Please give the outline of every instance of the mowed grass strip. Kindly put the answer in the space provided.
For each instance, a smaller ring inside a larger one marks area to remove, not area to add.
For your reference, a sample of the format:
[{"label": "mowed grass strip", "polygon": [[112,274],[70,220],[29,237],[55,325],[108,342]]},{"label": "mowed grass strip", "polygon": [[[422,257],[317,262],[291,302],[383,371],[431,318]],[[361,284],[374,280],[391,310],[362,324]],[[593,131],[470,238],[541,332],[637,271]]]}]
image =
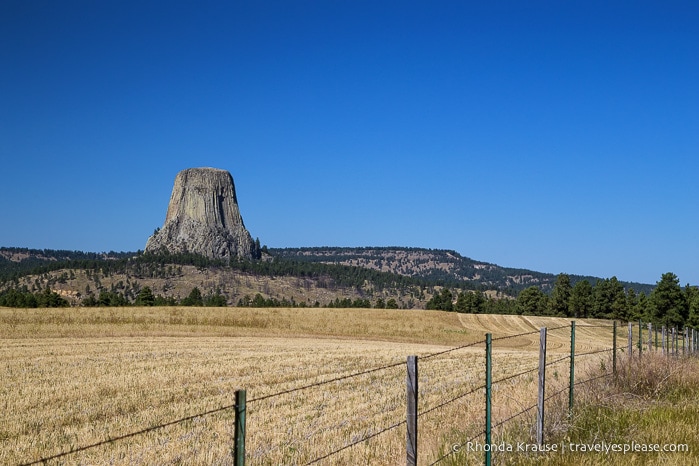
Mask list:
[{"label": "mowed grass strip", "polygon": [[[329,337],[423,343],[456,346],[483,340],[485,333],[492,333],[494,339],[529,332],[533,334],[503,343],[505,347],[520,350],[538,349],[538,331],[540,327],[559,328],[550,334],[549,343],[564,350],[569,347],[569,328],[571,319],[551,317],[533,317],[513,315],[461,314],[452,312],[417,310],[308,308],[257,308],[155,307],[127,307],[123,308],[0,309],[0,338],[100,337],[175,336],[234,336]],[[597,349],[611,345],[611,321],[579,319],[577,331],[585,337],[580,339],[585,349]]]}]

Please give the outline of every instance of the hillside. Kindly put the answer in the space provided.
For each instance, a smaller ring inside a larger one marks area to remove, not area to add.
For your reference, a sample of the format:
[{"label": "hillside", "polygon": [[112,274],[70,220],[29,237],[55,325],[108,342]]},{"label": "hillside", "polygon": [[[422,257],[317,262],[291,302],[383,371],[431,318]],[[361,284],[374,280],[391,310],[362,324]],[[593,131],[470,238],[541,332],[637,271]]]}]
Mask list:
[{"label": "hillside", "polygon": [[[536,286],[547,292],[551,290],[556,279],[556,274],[538,272],[525,269],[509,268],[464,257],[454,250],[395,247],[373,247],[353,248],[331,247],[314,247],[310,248],[278,248],[268,249],[271,255],[292,261],[313,262],[361,267],[418,278],[466,289],[495,290],[510,296],[515,296],[522,290],[531,286]],[[621,282],[624,286],[633,288],[638,292],[651,293],[652,285],[627,282]],[[593,285],[599,277],[570,275],[572,283],[585,279]]]},{"label": "hillside", "polygon": [[[156,304],[174,304],[186,298],[196,289],[204,304],[215,305],[377,307],[388,304],[402,308],[425,308],[428,301],[445,287],[457,291],[478,290],[491,297],[515,297],[525,288],[535,286],[546,292],[550,291],[556,279],[555,275],[520,269],[507,268],[466,258],[454,251],[396,247],[392,248],[310,248],[266,249],[262,261],[218,261],[188,254],[156,255],[133,252],[88,253],[75,251],[33,250],[24,248],[0,248],[0,292],[11,289],[32,293],[54,292],[70,305],[123,305],[136,303],[146,287],[158,300]],[[651,285],[623,284],[640,292],[650,293]],[[573,283],[584,278],[594,284],[598,278],[571,276]]]}]

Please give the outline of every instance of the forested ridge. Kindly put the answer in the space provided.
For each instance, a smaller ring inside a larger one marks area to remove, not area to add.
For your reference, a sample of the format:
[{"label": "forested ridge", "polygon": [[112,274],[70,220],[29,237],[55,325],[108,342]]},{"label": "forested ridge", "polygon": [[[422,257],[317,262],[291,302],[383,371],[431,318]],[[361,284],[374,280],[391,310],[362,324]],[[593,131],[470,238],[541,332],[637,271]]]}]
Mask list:
[{"label": "forested ridge", "polygon": [[[551,291],[557,278],[556,274],[501,266],[464,257],[454,250],[447,250],[401,247],[309,247],[307,248],[270,248],[269,253],[276,257],[303,262],[352,265],[388,271],[395,273],[424,279],[435,284],[472,290],[496,290],[503,294],[514,297],[529,286],[536,286],[546,293]],[[627,288],[634,288],[636,292],[650,293],[654,286],[650,284],[633,283],[621,281],[622,285]],[[594,284],[600,277],[584,276],[569,274],[573,284],[585,280]]]},{"label": "forested ridge", "polygon": [[[674,273],[665,273],[655,285],[626,283],[613,278],[583,277],[565,274],[556,275],[503,267],[463,257],[455,251],[392,247],[378,248],[264,248],[263,260],[220,261],[192,254],[145,254],[140,251],[99,253],[13,248],[0,248],[0,306],[21,307],[163,305],[183,305],[283,307],[297,306],[423,308],[460,312],[592,317],[628,320],[642,319],[660,324],[698,325],[699,293],[696,287],[686,285],[683,289]],[[173,282],[189,275],[205,275],[210,278],[175,296]],[[282,277],[287,277],[285,291],[279,291],[274,285]]]}]

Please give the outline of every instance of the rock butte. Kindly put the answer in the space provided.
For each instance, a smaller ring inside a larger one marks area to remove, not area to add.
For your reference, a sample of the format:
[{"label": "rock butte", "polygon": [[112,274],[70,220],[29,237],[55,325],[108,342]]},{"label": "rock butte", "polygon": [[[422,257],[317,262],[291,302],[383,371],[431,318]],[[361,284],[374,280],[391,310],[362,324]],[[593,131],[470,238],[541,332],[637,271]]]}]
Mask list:
[{"label": "rock butte", "polygon": [[233,179],[229,171],[213,168],[190,168],[179,172],[176,177],[163,227],[148,239],[144,252],[156,253],[163,250],[173,253],[190,252],[217,259],[245,258],[250,259],[258,256],[259,252],[249,232],[245,227],[239,209]]}]

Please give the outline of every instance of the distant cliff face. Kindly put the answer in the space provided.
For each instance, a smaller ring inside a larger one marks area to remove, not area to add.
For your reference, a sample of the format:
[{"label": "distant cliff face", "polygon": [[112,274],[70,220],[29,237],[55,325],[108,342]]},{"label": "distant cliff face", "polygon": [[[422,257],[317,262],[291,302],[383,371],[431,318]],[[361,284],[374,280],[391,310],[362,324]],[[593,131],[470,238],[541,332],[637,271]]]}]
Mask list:
[{"label": "distant cliff face", "polygon": [[163,227],[147,240],[145,252],[156,252],[165,249],[172,253],[188,252],[200,254],[210,258],[227,259],[238,257],[243,258],[252,258],[257,256],[256,245],[244,225],[238,206],[233,179],[228,171],[212,168],[192,168],[181,171],[177,174]]}]

